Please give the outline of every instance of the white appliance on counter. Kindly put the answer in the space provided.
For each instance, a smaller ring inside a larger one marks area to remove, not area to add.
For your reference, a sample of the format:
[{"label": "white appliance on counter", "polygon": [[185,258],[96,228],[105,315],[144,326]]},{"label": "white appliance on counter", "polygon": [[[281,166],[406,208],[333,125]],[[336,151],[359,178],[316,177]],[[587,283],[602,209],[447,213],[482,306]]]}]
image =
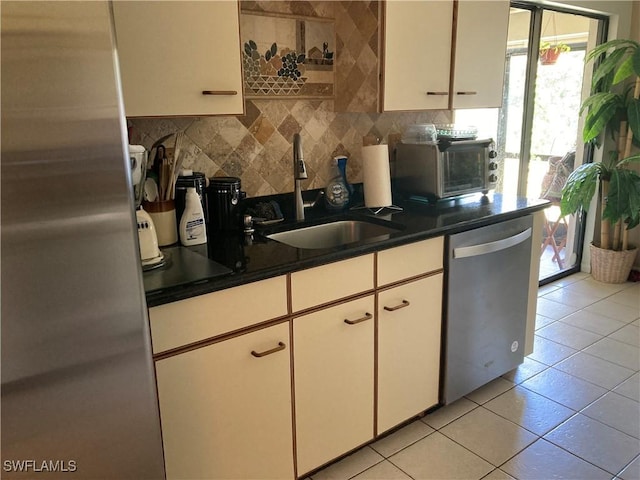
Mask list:
[{"label": "white appliance on counter", "polygon": [[143,269],[145,270],[161,266],[164,262],[164,256],[161,252],[158,245],[158,240],[154,223],[150,215],[146,212],[142,206],[142,201],[145,195],[146,177],[148,157],[148,153],[144,147],[140,145],[128,145],[129,153],[134,201],[136,209],[136,218],[141,261]]}]

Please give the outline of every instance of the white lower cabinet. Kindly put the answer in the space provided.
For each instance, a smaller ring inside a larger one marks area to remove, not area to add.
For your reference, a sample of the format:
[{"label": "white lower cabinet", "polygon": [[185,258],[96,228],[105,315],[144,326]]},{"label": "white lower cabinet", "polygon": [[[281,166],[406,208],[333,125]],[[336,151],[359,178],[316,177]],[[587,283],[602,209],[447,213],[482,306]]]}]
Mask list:
[{"label": "white lower cabinet", "polygon": [[[150,317],[156,355],[166,355],[155,361],[167,479],[291,479],[305,475],[438,403],[443,284],[442,261],[443,239],[439,237],[293,273],[289,282],[282,276],[153,308]],[[256,330],[258,324],[288,316],[289,320]],[[198,342],[228,334],[226,339],[199,347]],[[263,299],[257,312],[246,298]],[[287,309],[287,282],[291,299]],[[251,332],[231,336],[249,327]]]},{"label": "white lower cabinet", "polygon": [[167,479],[294,479],[293,456],[289,323],[283,323],[157,361],[156,368]]},{"label": "white lower cabinet", "polygon": [[374,406],[374,295],[365,297],[327,308],[293,319],[293,334],[297,459],[298,475],[304,474],[372,439],[374,434],[373,416]]},{"label": "white lower cabinet", "polygon": [[442,311],[441,313],[443,274],[438,274],[378,292],[378,399],[377,432],[382,433],[415,415],[437,404],[438,400]]}]

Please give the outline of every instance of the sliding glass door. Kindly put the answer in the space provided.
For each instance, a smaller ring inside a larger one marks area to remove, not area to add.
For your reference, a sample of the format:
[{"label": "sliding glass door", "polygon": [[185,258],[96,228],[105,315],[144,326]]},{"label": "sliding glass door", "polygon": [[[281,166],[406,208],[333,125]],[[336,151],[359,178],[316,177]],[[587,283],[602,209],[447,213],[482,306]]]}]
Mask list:
[{"label": "sliding glass door", "polygon": [[548,199],[552,204],[545,212],[545,221],[540,246],[541,257],[540,280],[544,282],[578,270],[582,243],[582,219],[578,217],[561,217],[559,211],[560,192],[569,173],[583,162],[590,161],[581,140],[582,127],[579,112],[581,100],[589,94],[590,69],[585,69],[584,58],[588,49],[597,44],[604,31],[604,20],[570,12],[552,10],[538,6],[512,3],[509,28],[503,105],[500,109],[459,110],[455,114],[455,122],[477,125],[481,135],[495,138],[500,163],[498,193]]}]

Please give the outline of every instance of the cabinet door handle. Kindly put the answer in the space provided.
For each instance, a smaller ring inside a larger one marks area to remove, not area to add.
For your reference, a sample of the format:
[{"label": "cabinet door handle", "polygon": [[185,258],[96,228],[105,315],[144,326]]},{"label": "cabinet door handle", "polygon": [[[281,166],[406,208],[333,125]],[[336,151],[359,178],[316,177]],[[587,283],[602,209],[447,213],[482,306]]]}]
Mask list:
[{"label": "cabinet door handle", "polygon": [[262,357],[284,350],[286,346],[283,342],[278,342],[278,346],[266,351],[261,352],[257,352],[254,350],[251,351],[251,355],[258,358]]},{"label": "cabinet door handle", "polygon": [[371,319],[374,317],[369,313],[367,311],[364,316],[355,320],[344,319],[344,322],[350,325],[354,325]]},{"label": "cabinet door handle", "polygon": [[402,300],[402,303],[398,305],[391,307],[386,306],[385,305],[384,310],[389,311],[395,311],[406,307],[410,305],[410,302],[407,300]]},{"label": "cabinet door handle", "polygon": [[204,95],[208,95],[227,96],[231,96],[236,95],[239,93],[236,91],[223,91],[207,90],[203,90],[202,93]]},{"label": "cabinet door handle", "polygon": [[444,96],[449,94],[449,92],[441,92],[431,91],[427,91],[426,94],[429,95],[433,95]]},{"label": "cabinet door handle", "polygon": [[455,93],[458,95],[477,95],[477,92],[475,91],[459,91]]}]

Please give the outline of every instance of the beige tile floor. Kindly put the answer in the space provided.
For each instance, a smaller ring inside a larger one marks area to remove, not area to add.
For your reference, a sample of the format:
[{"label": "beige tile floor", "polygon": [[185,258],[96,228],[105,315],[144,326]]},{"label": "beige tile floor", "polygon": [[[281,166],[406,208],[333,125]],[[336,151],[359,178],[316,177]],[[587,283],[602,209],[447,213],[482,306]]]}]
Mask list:
[{"label": "beige tile floor", "polygon": [[520,367],[450,405],[439,409],[312,475],[313,480],[330,479],[533,479],[608,479],[639,480],[640,473],[640,284],[607,285],[596,282],[588,275],[579,273],[545,286],[539,289],[535,351]]}]

